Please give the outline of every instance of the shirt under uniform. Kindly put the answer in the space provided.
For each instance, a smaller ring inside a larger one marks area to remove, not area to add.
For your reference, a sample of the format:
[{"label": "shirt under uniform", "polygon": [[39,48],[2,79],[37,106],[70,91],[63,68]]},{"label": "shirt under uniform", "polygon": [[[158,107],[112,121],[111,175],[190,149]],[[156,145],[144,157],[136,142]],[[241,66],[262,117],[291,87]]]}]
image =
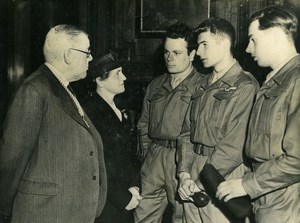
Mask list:
[{"label": "shirt under uniform", "polygon": [[249,128],[249,135],[246,146],[246,154],[254,160],[253,165],[253,171],[244,176],[242,183],[245,190],[253,199],[257,198],[254,206],[258,222],[263,222],[268,219],[268,222],[299,222],[300,202],[299,203],[300,179],[300,56],[297,56],[292,59],[284,66],[266,83],[261,87],[258,93],[256,102],[254,106]]}]

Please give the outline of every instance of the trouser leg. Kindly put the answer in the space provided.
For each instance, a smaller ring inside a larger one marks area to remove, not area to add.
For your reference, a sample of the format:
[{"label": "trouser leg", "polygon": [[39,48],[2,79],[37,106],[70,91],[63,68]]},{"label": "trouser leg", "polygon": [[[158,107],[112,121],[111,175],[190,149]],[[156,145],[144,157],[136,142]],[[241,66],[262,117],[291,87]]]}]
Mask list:
[{"label": "trouser leg", "polygon": [[176,149],[174,148],[170,149],[169,147],[168,153],[165,156],[165,160],[164,164],[166,172],[166,184],[165,182],[168,199],[168,201],[171,203],[173,212],[172,217],[172,222],[175,223],[182,223],[183,219],[183,206],[181,201],[177,195],[178,185],[178,180],[176,176],[177,175],[176,158]]},{"label": "trouser leg", "polygon": [[184,214],[183,217],[183,223],[203,223],[203,222],[200,215],[199,208],[196,207],[193,203],[189,202],[185,202],[183,205]]},{"label": "trouser leg", "polygon": [[300,216],[300,183],[296,183],[286,188],[283,188],[279,190],[274,191],[257,199],[253,204],[256,223],[283,223],[281,222],[288,223],[292,223],[299,222]]},{"label": "trouser leg", "polygon": [[163,164],[164,158],[161,153],[164,149],[159,146],[152,144],[150,149],[146,157],[141,169],[141,188],[142,192],[141,195],[143,198],[138,206],[135,210],[134,215],[135,223],[161,223],[163,215],[168,203],[167,198],[167,194],[165,188],[165,172]]}]

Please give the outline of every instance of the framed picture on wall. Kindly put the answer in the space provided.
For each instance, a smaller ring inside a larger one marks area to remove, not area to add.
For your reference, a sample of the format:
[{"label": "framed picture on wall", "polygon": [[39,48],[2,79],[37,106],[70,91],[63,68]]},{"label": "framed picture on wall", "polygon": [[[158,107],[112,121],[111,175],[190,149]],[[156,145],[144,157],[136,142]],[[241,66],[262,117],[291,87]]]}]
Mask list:
[{"label": "framed picture on wall", "polygon": [[136,0],[136,38],[156,38],[162,37],[167,27],[178,22],[185,23],[193,28],[200,24],[200,22],[209,17],[210,17],[210,6],[211,0]]}]

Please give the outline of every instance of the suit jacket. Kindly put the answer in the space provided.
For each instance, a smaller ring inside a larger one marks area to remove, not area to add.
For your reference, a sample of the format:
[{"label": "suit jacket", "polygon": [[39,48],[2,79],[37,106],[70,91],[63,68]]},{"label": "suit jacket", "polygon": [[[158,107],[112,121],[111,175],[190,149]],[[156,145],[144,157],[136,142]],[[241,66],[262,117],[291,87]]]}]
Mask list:
[{"label": "suit jacket", "polygon": [[[105,100],[96,93],[83,104],[84,109],[101,135],[103,140],[105,158],[108,180],[108,189],[107,202],[100,218],[102,222],[126,222],[132,213],[125,210],[125,208],[130,201],[132,196],[128,189],[129,187],[134,186],[139,187],[139,180],[138,176],[139,169],[139,165],[135,157],[136,148],[133,144],[133,142],[131,133],[130,116],[122,111],[122,123],[113,110]],[[133,218],[132,220],[129,222],[133,222]]]},{"label": "suit jacket", "polygon": [[11,215],[13,223],[93,223],[95,218],[101,214],[106,198],[107,187],[106,173],[103,154],[102,139],[87,116],[86,119],[87,125],[81,117],[73,101],[61,84],[46,66],[42,65],[39,69],[27,78],[19,88],[9,109],[4,126],[4,131],[0,146],[0,213],[4,215]]}]

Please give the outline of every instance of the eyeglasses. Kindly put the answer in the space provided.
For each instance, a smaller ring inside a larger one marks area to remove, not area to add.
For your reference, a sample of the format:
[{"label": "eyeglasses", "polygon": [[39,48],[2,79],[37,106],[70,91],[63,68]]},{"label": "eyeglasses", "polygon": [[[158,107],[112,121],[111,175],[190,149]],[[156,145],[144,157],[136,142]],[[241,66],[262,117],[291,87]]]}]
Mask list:
[{"label": "eyeglasses", "polygon": [[86,51],[81,50],[73,48],[69,48],[72,50],[80,52],[86,54],[86,58],[89,58],[91,55],[91,51],[89,50],[88,52]]}]

